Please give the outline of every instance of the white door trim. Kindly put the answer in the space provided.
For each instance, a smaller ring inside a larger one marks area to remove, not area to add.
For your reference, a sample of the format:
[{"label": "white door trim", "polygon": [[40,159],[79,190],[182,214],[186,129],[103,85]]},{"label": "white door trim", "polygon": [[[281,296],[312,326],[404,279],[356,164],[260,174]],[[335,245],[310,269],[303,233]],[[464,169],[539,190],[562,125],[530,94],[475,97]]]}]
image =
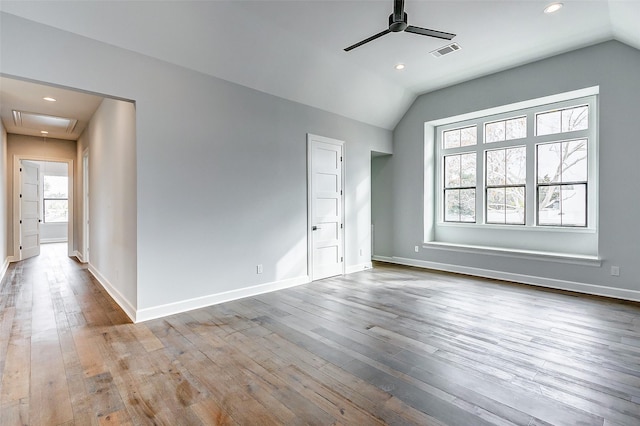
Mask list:
[{"label": "white door trim", "polygon": [[13,172],[13,254],[12,261],[18,261],[22,260],[20,249],[20,192],[21,179],[19,169],[22,160],[31,161],[45,161],[67,163],[68,169],[68,183],[69,199],[68,228],[67,232],[68,236],[68,255],[73,257],[74,237],[73,229],[74,211],[74,160],[66,158],[49,157],[29,155],[14,155]]},{"label": "white door trim", "polygon": [[[344,147],[345,142],[338,140],[307,133],[307,210],[308,216],[307,221],[308,263],[307,268],[310,281],[314,281],[313,260],[313,237],[312,232],[313,221],[312,198],[313,191],[312,180],[312,155],[313,151],[312,146],[314,141],[341,146],[342,150],[343,160],[346,159]],[[343,189],[341,197],[342,208],[341,211],[341,221],[345,226],[338,231],[341,233],[341,250],[344,257],[345,251],[345,231],[346,227],[345,220],[345,165],[346,161],[341,161],[342,174],[342,180],[341,185]],[[345,268],[346,260],[342,262],[342,274],[345,274]]]}]

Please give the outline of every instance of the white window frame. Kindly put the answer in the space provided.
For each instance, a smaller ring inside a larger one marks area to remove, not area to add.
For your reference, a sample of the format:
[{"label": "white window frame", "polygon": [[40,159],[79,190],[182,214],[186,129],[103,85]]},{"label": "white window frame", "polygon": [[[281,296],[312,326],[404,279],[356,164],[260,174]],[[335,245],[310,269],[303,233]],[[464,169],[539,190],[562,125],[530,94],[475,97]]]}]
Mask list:
[{"label": "white window frame", "polygon": [[[597,258],[598,154],[598,100],[599,86],[484,110],[425,123],[425,224],[424,243],[428,244],[521,251],[529,251],[537,254],[544,253],[565,254]],[[588,148],[587,227],[537,225],[536,145],[541,143],[565,141],[587,137]],[[520,146],[527,146],[526,177],[525,224],[487,224],[485,220],[486,207],[485,154],[487,150]],[[449,154],[476,151],[476,223],[444,222],[444,174],[443,157]],[[536,114],[561,108],[589,104],[589,128],[585,130],[536,136]],[[527,137],[500,142],[484,143],[484,125],[487,123],[527,115]],[[466,127],[477,124],[477,145],[444,149],[442,141],[443,131]]]}]

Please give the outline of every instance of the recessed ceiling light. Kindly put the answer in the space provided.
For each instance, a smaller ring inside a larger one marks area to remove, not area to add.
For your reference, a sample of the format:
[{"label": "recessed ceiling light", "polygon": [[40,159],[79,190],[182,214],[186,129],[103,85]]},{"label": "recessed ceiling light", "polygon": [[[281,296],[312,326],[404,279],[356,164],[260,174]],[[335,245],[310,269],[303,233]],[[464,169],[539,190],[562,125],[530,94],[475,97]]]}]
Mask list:
[{"label": "recessed ceiling light", "polygon": [[39,132],[44,135],[50,133],[47,131],[42,130],[42,131]]},{"label": "recessed ceiling light", "polygon": [[405,64],[401,63],[397,64],[393,67],[397,70],[403,70],[405,68]]},{"label": "recessed ceiling light", "polygon": [[56,99],[51,97],[44,97],[43,99],[50,102],[56,102]]},{"label": "recessed ceiling light", "polygon": [[551,3],[544,8],[544,13],[546,14],[550,14],[556,12],[562,8],[563,7],[563,3]]}]

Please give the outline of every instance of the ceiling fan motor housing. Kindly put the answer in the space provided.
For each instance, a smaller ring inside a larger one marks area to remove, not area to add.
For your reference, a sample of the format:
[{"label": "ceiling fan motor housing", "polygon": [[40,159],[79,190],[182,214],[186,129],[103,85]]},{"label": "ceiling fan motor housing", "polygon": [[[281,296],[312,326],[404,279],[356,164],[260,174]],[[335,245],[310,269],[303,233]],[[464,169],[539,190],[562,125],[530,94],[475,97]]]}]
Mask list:
[{"label": "ceiling fan motor housing", "polygon": [[393,13],[389,17],[389,24],[388,28],[374,35],[363,40],[344,49],[344,51],[348,52],[354,49],[377,39],[392,32],[407,32],[424,36],[433,37],[443,39],[450,40],[456,36],[456,34],[439,31],[421,27],[411,26],[408,25],[408,17],[406,12],[404,12],[404,0],[394,0],[394,6]]},{"label": "ceiling fan motor housing", "polygon": [[405,12],[404,11],[402,20],[395,20],[394,18],[395,14],[391,14],[389,17],[389,30],[392,32],[400,32],[405,30],[408,25],[407,22],[407,13]]}]

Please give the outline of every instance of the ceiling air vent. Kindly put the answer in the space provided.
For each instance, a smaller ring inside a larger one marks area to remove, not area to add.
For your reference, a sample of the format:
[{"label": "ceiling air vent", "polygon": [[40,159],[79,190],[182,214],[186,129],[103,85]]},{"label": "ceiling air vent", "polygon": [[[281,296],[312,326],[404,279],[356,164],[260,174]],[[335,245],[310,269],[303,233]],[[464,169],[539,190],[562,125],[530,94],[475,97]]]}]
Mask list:
[{"label": "ceiling air vent", "polygon": [[430,52],[433,56],[437,58],[451,53],[459,50],[462,48],[455,42]]}]

